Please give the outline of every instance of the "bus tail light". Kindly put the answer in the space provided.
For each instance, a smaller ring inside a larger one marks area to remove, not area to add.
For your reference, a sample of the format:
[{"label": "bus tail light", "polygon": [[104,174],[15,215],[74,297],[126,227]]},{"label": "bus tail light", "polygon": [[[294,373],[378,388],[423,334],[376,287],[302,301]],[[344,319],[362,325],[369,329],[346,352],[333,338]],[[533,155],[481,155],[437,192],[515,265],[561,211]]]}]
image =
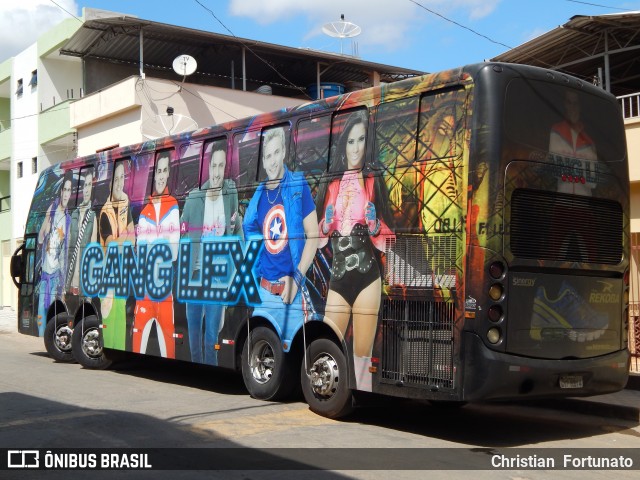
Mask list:
[{"label": "bus tail light", "polygon": [[489,292],[489,296],[492,300],[497,301],[501,299],[504,291],[502,285],[498,284],[494,284],[490,287]]},{"label": "bus tail light", "polygon": [[488,310],[488,316],[489,320],[493,322],[497,322],[502,318],[503,312],[501,306],[497,305],[492,305]]},{"label": "bus tail light", "polygon": [[487,333],[487,337],[488,341],[492,344],[496,344],[500,341],[501,337],[501,333],[499,328],[493,327],[489,329]]},{"label": "bus tail light", "polygon": [[498,261],[494,261],[489,267],[489,273],[491,277],[497,280],[502,278],[504,274],[505,270],[505,267],[503,263]]}]

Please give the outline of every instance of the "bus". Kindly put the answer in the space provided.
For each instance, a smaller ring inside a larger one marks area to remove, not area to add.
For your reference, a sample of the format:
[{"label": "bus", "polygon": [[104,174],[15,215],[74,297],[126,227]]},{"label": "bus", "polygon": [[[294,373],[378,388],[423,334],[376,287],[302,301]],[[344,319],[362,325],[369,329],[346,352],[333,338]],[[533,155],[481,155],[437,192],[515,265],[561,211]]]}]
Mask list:
[{"label": "bus", "polygon": [[213,365],[241,373],[250,396],[265,400],[285,399],[300,388],[312,411],[334,419],[348,414],[366,393],[427,400],[438,405],[461,405],[468,402],[596,395],[623,389],[628,377],[629,215],[629,178],[623,122],[615,98],[594,85],[558,72],[522,65],[481,63],[304,103],[299,106],[91,155],[55,165],[40,173],[22,243],[12,259],[12,275],[19,290],[18,332],[41,337],[51,358],[93,369],[107,368],[124,351]]}]

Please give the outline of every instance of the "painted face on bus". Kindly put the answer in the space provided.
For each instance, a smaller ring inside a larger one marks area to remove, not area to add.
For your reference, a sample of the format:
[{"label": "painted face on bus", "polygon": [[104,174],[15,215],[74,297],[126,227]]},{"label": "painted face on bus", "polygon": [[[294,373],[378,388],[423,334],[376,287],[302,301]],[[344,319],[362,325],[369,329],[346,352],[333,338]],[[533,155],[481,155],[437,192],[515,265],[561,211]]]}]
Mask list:
[{"label": "painted face on bus", "polygon": [[211,188],[216,189],[221,189],[223,184],[226,164],[226,152],[223,150],[217,150],[213,152],[209,165],[209,183]]},{"label": "painted face on bus", "polygon": [[71,196],[72,185],[72,181],[70,180],[66,180],[63,184],[61,192],[61,206],[66,209],[68,205],[69,200]]},{"label": "painted face on bus", "polygon": [[112,199],[115,201],[125,200],[126,196],[124,192],[125,174],[124,164],[120,161],[115,168],[114,173],[113,186]]},{"label": "painted face on bus", "polygon": [[284,169],[285,147],[282,141],[282,139],[277,136],[273,136],[265,142],[263,153],[263,166],[270,181],[279,180],[284,174]]},{"label": "painted face on bus", "polygon": [[352,127],[348,134],[346,145],[347,169],[358,169],[362,167],[365,150],[366,136],[366,126],[362,123],[358,123]]},{"label": "painted face on bus", "polygon": [[154,176],[154,189],[156,195],[161,195],[164,191],[167,186],[169,177],[169,156],[162,156],[157,160],[156,165]]},{"label": "painted face on bus", "polygon": [[452,145],[454,133],[454,117],[451,115],[444,115],[435,127],[435,131],[433,133],[433,141],[430,147],[434,158],[441,158],[451,156]]},{"label": "painted face on bus", "polygon": [[575,92],[570,91],[565,94],[564,104],[565,112],[566,117],[570,124],[577,125],[580,121],[580,104],[578,94]]},{"label": "painted face on bus", "polygon": [[91,200],[93,184],[93,173],[88,173],[83,177],[84,181],[82,189],[83,196],[81,205],[85,206],[90,204]]}]

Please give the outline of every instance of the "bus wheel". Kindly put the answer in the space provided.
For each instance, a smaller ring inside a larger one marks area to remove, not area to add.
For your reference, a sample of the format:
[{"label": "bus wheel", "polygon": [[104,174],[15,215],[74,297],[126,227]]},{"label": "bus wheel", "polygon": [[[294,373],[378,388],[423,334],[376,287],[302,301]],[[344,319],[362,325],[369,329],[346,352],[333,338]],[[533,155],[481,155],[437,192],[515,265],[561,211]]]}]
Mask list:
[{"label": "bus wheel", "polygon": [[65,313],[56,316],[49,320],[45,328],[44,335],[44,345],[50,357],[59,362],[69,363],[75,361],[72,351],[72,335],[73,331],[69,326],[70,317]]},{"label": "bus wheel", "polygon": [[281,400],[290,395],[296,385],[291,359],[283,352],[279,336],[269,328],[260,326],[250,332],[251,346],[248,339],[245,343],[242,352],[242,375],[246,387],[252,397],[262,400]]},{"label": "bus wheel", "polygon": [[348,372],[346,359],[340,347],[330,340],[322,338],[314,341],[307,348],[307,363],[310,369],[307,373],[305,362],[302,362],[301,375],[302,388],[305,399],[312,411],[320,415],[331,418],[339,418],[347,415],[353,411],[352,392],[348,384]]},{"label": "bus wheel", "polygon": [[96,316],[88,316],[76,324],[73,332],[72,343],[74,356],[79,363],[86,368],[93,369],[105,369],[109,367],[112,362],[105,354],[102,336],[100,329],[100,322]]}]

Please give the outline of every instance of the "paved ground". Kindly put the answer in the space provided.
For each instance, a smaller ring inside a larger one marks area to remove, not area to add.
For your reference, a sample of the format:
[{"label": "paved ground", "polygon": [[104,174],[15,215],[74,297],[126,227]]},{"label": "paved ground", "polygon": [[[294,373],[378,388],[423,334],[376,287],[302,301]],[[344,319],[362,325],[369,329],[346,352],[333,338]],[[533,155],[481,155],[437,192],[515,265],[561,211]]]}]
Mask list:
[{"label": "paved ground", "polygon": [[[626,389],[616,393],[586,398],[573,398],[560,401],[555,400],[539,402],[548,407],[563,409],[594,415],[606,417],[611,417],[640,422],[640,374],[632,374],[627,385]],[[17,315],[15,311],[9,308],[0,308],[0,333],[17,333]]]}]

